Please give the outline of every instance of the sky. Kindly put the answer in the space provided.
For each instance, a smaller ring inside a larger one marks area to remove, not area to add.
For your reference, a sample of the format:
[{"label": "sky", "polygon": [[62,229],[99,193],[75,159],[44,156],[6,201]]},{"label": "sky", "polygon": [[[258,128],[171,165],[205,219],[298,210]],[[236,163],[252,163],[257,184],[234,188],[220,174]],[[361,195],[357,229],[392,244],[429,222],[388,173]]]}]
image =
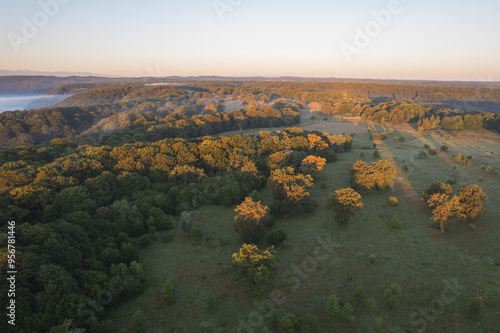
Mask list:
[{"label": "sky", "polygon": [[499,0],[388,0],[384,1],[374,0],[167,0],[1,0],[0,5],[0,70],[30,70],[48,72],[87,72],[108,75],[135,76],[189,76],[208,75],[231,76],[287,76],[351,78],[500,81]]}]

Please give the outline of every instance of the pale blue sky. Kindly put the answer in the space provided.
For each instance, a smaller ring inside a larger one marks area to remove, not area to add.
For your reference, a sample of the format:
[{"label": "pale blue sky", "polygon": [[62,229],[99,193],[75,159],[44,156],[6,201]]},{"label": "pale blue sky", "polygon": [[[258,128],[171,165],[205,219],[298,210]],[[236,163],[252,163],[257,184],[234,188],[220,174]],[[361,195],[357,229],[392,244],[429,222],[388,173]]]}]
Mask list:
[{"label": "pale blue sky", "polygon": [[[400,0],[401,13],[392,15],[391,23],[374,36],[369,46],[354,44],[357,26],[362,29],[373,20],[372,11],[387,10],[389,1],[369,0],[352,1],[320,0],[240,0],[216,0],[220,3],[236,3],[232,10],[225,12],[222,21],[214,6],[215,0],[40,0],[2,0],[0,4],[0,69],[19,70],[89,72],[114,75],[139,76],[162,75],[296,76],[459,80],[500,80],[500,2],[495,0],[460,1]],[[45,23],[42,4],[56,1],[65,2],[37,33],[23,37],[23,17],[30,23]],[[341,50],[342,42],[358,48],[349,63]],[[19,45],[17,54],[10,40],[14,34],[25,39]]]}]

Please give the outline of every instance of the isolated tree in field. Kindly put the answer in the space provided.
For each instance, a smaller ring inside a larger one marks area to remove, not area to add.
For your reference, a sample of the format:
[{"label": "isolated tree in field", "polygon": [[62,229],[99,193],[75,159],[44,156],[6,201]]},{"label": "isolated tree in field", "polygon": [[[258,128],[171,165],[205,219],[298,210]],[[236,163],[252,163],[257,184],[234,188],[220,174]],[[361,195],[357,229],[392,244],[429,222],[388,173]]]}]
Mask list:
[{"label": "isolated tree in field", "polygon": [[450,198],[448,195],[441,193],[437,193],[429,196],[428,203],[429,207],[433,208],[433,215],[431,218],[434,222],[439,223],[440,227],[441,233],[444,233],[445,225],[453,222],[460,218],[464,218],[466,216],[463,212],[463,208],[461,204],[458,196],[454,196]]},{"label": "isolated tree in field", "polygon": [[256,245],[248,244],[243,244],[239,251],[232,255],[232,260],[233,266],[236,270],[237,274],[244,278],[248,279],[251,284],[255,286],[259,286],[268,280],[273,276],[276,258],[274,254],[269,250],[260,251]]},{"label": "isolated tree in field", "polygon": [[139,309],[134,313],[133,320],[133,332],[141,333],[146,332],[148,328],[146,319],[145,318],[143,312]]},{"label": "isolated tree in field", "polygon": [[269,207],[261,205],[260,201],[255,201],[251,198],[247,197],[244,202],[239,205],[235,210],[238,214],[235,216],[234,221],[235,231],[239,234],[241,239],[245,242],[256,242],[260,240],[264,233],[266,227],[270,225],[271,219],[269,212]]},{"label": "isolated tree in field", "polygon": [[339,302],[337,296],[334,294],[332,294],[328,299],[326,303],[326,307],[328,312],[333,315],[335,315],[339,314],[341,310]]},{"label": "isolated tree in field", "polygon": [[468,219],[474,219],[480,212],[484,213],[485,209],[483,207],[484,200],[488,197],[486,195],[483,191],[478,185],[469,185],[471,186],[460,187],[458,195],[460,204],[462,208],[462,214]]},{"label": "isolated tree in field", "polygon": [[163,285],[163,293],[164,299],[167,304],[171,304],[175,302],[175,292],[173,283],[170,280],[166,279]]},{"label": "isolated tree in field", "polygon": [[302,160],[300,170],[303,174],[310,174],[314,175],[323,170],[326,164],[326,159],[323,158],[310,155],[306,157],[306,158]]},{"label": "isolated tree in field", "polygon": [[363,208],[363,204],[360,200],[362,196],[351,188],[346,188],[338,190],[331,194],[329,199],[327,202],[327,208],[335,213],[335,220],[337,220],[340,226],[344,227],[348,224],[350,220],[357,212]]},{"label": "isolated tree in field", "polygon": [[370,165],[363,161],[357,161],[353,166],[351,172],[353,186],[357,189],[361,189],[367,191],[374,189],[382,190],[393,186],[394,180],[396,173],[396,166],[385,160],[379,160],[381,161],[374,162]]}]

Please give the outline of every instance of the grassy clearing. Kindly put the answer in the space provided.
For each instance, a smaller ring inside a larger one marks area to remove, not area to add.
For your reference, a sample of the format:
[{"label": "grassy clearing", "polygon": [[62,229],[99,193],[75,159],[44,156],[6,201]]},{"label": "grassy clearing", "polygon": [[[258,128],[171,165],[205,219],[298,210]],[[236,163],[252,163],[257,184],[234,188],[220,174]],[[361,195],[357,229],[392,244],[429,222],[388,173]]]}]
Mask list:
[{"label": "grassy clearing", "polygon": [[[485,163],[500,171],[500,155],[499,136],[488,132],[452,134],[441,132],[419,133],[399,127],[383,141],[377,142],[381,157],[392,161],[399,167],[394,189],[363,195],[364,210],[354,217],[347,229],[340,229],[325,208],[325,202],[334,190],[349,186],[349,169],[356,160],[374,161],[373,150],[360,148],[374,144],[365,126],[359,128],[353,151],[340,155],[338,163],[328,164],[324,172],[316,177],[310,198],[317,204],[314,213],[291,218],[278,219],[275,226],[287,231],[289,248],[278,250],[281,258],[280,267],[274,279],[261,295],[253,297],[243,281],[234,281],[223,269],[231,260],[231,256],[241,245],[232,227],[234,208],[205,207],[196,214],[196,226],[205,232],[202,239],[189,238],[179,229],[160,234],[152,245],[139,253],[149,280],[144,293],[113,308],[105,317],[112,320],[117,331],[128,332],[132,324],[132,316],[137,309],[143,310],[151,332],[235,332],[239,322],[257,309],[253,302],[260,303],[270,299],[272,289],[284,291],[286,299],[282,307],[300,318],[309,314],[317,316],[320,332],[416,332],[425,325],[425,332],[497,332],[500,325],[500,236],[499,176],[486,174],[479,167]],[[475,183],[481,186],[489,197],[485,206],[487,211],[476,219],[477,229],[471,232],[465,221],[449,225],[444,236],[430,224],[430,210],[420,200],[420,193],[433,181],[457,180],[454,188]],[[334,292],[342,303],[350,302],[354,309],[357,323],[353,326],[344,319],[330,316],[325,309],[325,302]],[[319,237],[327,237],[340,246],[316,266],[310,262]],[[402,290],[400,306],[391,311],[382,294],[394,282],[398,283]],[[167,306],[162,299],[162,284],[168,278],[175,284],[178,302]],[[320,129],[330,133],[350,133],[349,124],[322,120]],[[377,309],[370,310],[352,294],[359,287],[364,288],[366,296],[376,299]],[[470,316],[472,300],[481,295],[485,308],[479,317]],[[459,153],[474,155],[472,166],[456,162],[453,156]],[[439,151],[437,155],[418,158],[425,143]],[[207,308],[205,300],[210,290],[215,297],[215,308]],[[389,227],[391,216],[401,219],[401,228]],[[264,203],[270,200],[272,191],[268,188],[261,193]],[[391,206],[387,203],[389,195],[399,199],[399,206]],[[457,281],[461,289],[449,290],[447,281]],[[301,274],[293,273],[294,267],[307,267]],[[440,152],[439,147],[445,143],[451,148],[446,152]],[[404,142],[395,142],[395,136],[407,138]],[[381,326],[375,323],[376,316],[383,319]],[[253,330],[261,332],[267,322]],[[376,257],[373,264],[369,259],[373,253]],[[165,243],[166,236],[175,238]],[[308,129],[316,124],[305,124]],[[446,303],[438,302],[444,296]]]}]

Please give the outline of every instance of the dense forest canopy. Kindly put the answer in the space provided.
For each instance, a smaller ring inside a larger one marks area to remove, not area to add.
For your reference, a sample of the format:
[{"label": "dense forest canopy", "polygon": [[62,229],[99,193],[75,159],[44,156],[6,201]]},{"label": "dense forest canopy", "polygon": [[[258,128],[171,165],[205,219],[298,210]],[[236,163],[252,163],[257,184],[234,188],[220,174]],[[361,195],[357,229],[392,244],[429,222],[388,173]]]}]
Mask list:
[{"label": "dense forest canopy", "polygon": [[[23,331],[48,331],[51,327],[63,324],[65,319],[74,319],[79,326],[88,327],[89,323],[77,315],[86,299],[94,299],[119,273],[131,281],[114,300],[133,295],[143,289],[144,273],[138,261],[137,249],[130,238],[149,234],[159,230],[175,228],[177,223],[173,216],[208,204],[232,205],[241,203],[251,192],[265,186],[265,177],[285,167],[290,177],[305,177],[299,172],[315,172],[308,163],[316,157],[331,161],[336,160],[335,154],[349,149],[352,138],[317,132],[305,132],[295,127],[276,133],[262,132],[255,138],[236,136],[215,138],[208,136],[195,140],[167,139],[152,143],[128,144],[116,147],[104,146],[94,147],[86,145],[78,146],[66,139],[57,139],[43,147],[23,147],[0,151],[0,214],[18,221],[17,256],[18,267],[24,274],[18,276],[19,295],[18,326]],[[287,191],[277,196],[273,215],[307,207],[307,197],[291,206],[279,203],[286,202]],[[0,298],[4,302],[7,284],[2,280]],[[2,253],[0,265],[6,264],[6,257]],[[280,151],[285,158],[275,158]]]}]

